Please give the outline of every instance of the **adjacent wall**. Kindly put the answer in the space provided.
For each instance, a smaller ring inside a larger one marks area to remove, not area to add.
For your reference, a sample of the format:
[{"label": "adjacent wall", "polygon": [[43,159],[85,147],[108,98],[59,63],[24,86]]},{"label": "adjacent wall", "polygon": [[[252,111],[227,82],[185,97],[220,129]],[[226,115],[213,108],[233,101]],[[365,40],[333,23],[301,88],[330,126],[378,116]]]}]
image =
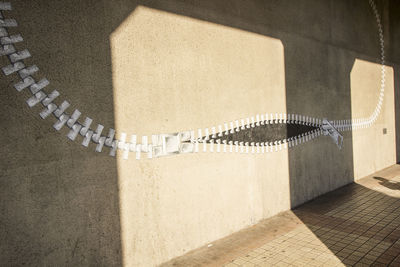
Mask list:
[{"label": "adjacent wall", "polygon": [[[37,78],[45,76],[73,105],[96,122],[129,134],[147,135],[204,128],[265,112],[283,112],[338,119],[369,115],[379,89],[379,47],[376,23],[367,1],[330,0],[272,1],[194,1],[188,0],[132,1],[128,0],[98,1],[25,0],[12,2],[15,10],[5,14],[19,21],[18,31],[26,41],[17,47],[28,48],[34,56],[32,61],[42,69]],[[53,121],[42,121],[38,115],[40,108],[30,110],[24,102],[28,94],[18,93],[11,86],[16,77],[1,77],[0,120],[0,143],[2,147],[0,177],[0,261],[9,265],[140,266],[154,266],[295,206],[396,162],[395,126],[394,86],[398,88],[397,69],[389,63],[387,69],[387,87],[382,115],[374,128],[345,133],[344,147],[340,152],[329,138],[324,137],[293,149],[265,155],[203,153],[137,161],[132,154],[128,160],[122,160],[121,155],[114,159],[94,152],[94,147],[85,148],[80,145],[81,139],[71,143],[65,136],[67,132],[57,133],[51,128]],[[389,1],[378,1],[379,10],[385,10],[384,26],[389,29],[398,14],[388,13]],[[396,50],[390,46],[400,38],[387,30],[389,60],[396,62]]]}]

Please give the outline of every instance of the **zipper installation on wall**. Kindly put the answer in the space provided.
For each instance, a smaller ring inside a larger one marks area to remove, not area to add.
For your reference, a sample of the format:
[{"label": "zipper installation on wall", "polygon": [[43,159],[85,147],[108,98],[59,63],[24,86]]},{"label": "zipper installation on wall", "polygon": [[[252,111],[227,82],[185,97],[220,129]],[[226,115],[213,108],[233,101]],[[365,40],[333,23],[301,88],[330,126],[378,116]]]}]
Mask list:
[{"label": "zipper installation on wall", "polygon": [[[109,155],[115,157],[117,149],[123,150],[123,158],[127,159],[130,152],[136,153],[136,160],[141,158],[142,153],[146,153],[148,158],[152,158],[185,153],[210,152],[265,153],[276,152],[284,149],[288,149],[312,140],[322,135],[329,135],[340,149],[343,142],[343,137],[340,132],[349,131],[372,126],[379,116],[382,107],[385,85],[385,70],[384,41],[381,20],[374,1],[368,0],[376,19],[380,44],[381,70],[381,81],[379,98],[376,106],[370,116],[364,118],[335,120],[331,121],[325,118],[319,118],[297,114],[273,113],[258,114],[244,119],[238,119],[209,128],[166,134],[151,135],[151,140],[146,136],[142,136],[140,141],[134,133],[127,142],[127,133],[121,133],[120,140],[116,139],[116,131],[110,127],[107,136],[102,135],[104,128],[103,124],[98,124],[95,128],[91,128],[93,120],[88,116],[82,121],[77,121],[83,117],[80,111],[76,108],[70,116],[66,111],[71,105],[65,99],[59,106],[53,101],[61,95],[56,89],[47,94],[44,90],[51,83],[45,78],[38,81],[31,76],[40,71],[36,65],[26,66],[24,60],[31,57],[30,52],[26,49],[18,52],[14,44],[24,41],[20,34],[10,35],[8,30],[18,26],[16,19],[4,19],[3,12],[13,10],[10,2],[0,2],[0,55],[8,58],[11,64],[2,68],[4,75],[17,74],[21,80],[13,85],[18,92],[29,89],[32,95],[26,102],[30,108],[40,104],[45,108],[39,115],[43,120],[52,115],[57,119],[53,126],[58,132],[66,125],[70,130],[67,137],[74,142],[79,134],[83,137],[82,145],[88,148],[90,141],[96,144],[95,152],[102,152],[104,147],[110,148]],[[248,142],[244,140],[234,140],[239,132],[263,126],[281,124],[303,126],[308,126],[306,132],[291,137],[270,141]]]}]

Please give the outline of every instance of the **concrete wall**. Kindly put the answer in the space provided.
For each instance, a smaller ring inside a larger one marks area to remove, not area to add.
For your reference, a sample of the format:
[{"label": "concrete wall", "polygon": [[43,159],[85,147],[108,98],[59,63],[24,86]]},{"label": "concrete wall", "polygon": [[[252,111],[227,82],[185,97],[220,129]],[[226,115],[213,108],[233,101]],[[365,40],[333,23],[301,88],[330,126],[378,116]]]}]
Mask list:
[{"label": "concrete wall", "polygon": [[[384,102],[385,102],[379,118],[373,126],[367,129],[362,129],[352,132],[353,146],[353,157],[354,179],[357,180],[389,166],[396,162],[396,147],[393,145],[396,144],[394,96],[393,69],[389,67],[386,69],[387,75]],[[361,117],[365,114],[371,113],[371,108],[376,104],[379,93],[375,89],[380,86],[380,65],[361,60],[356,60],[351,73],[351,88],[352,110],[353,116],[357,118]]]},{"label": "concrete wall", "polygon": [[394,69],[394,75],[395,97],[396,123],[396,147],[397,163],[400,163],[400,75],[399,77],[400,69],[400,50],[395,48],[400,46],[400,5],[395,1],[390,1],[388,11],[388,17],[390,18],[386,24],[390,31],[389,39],[391,44],[388,50],[390,60],[392,65]]},{"label": "concrete wall", "polygon": [[[52,83],[72,104],[97,122],[129,134],[147,135],[203,128],[264,112],[284,112],[339,119],[354,117],[372,110],[379,87],[379,47],[376,23],[367,1],[283,1],[127,1],[60,1],[32,0],[13,2],[15,10],[5,15],[19,21],[18,31],[26,40],[19,47],[28,47],[34,56],[32,60]],[[385,106],[376,126],[353,133],[345,133],[344,149],[339,151],[329,138],[324,137],[293,149],[265,155],[203,153],[150,160],[121,159],[121,154],[114,159],[79,145],[81,139],[71,143],[64,135],[68,132],[56,133],[51,126],[53,121],[42,121],[38,116],[40,109],[29,109],[24,102],[28,94],[18,93],[10,87],[15,77],[2,77],[1,118],[0,142],[4,151],[1,155],[0,189],[1,201],[0,261],[14,265],[49,265],[154,266],[295,206],[377,170],[395,163],[395,118],[393,70],[388,66]],[[388,2],[379,2],[379,11],[385,11],[385,27],[393,24]],[[392,49],[390,60],[396,63],[396,53],[389,42],[386,49]],[[392,43],[397,37],[389,31],[384,34]]]}]

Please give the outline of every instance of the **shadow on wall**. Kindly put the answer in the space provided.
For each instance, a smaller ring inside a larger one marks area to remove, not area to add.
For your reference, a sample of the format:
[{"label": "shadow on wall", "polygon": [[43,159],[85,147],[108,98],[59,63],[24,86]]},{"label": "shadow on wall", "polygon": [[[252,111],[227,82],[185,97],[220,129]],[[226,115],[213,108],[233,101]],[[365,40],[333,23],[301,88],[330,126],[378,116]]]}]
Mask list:
[{"label": "shadow on wall", "polygon": [[394,75],[395,104],[396,131],[396,149],[397,163],[400,163],[400,50],[397,48],[400,47],[400,6],[397,1],[392,0],[390,3],[389,13],[390,21],[389,19],[390,39],[390,44],[388,52],[389,60],[393,63]]},{"label": "shadow on wall", "polygon": [[394,190],[400,190],[400,183],[398,182],[389,180],[382,177],[375,177],[373,178],[380,181],[379,184],[389,189]]},{"label": "shadow on wall", "polygon": [[[115,159],[110,158],[106,153],[95,153],[93,144],[87,148],[79,145],[82,140],[81,136],[73,143],[66,138],[67,130],[56,133],[52,126],[55,121],[52,117],[42,121],[38,115],[42,108],[36,107],[29,109],[25,102],[28,97],[26,92],[18,93],[12,86],[17,80],[17,76],[7,77],[1,76],[0,118],[1,123],[0,134],[1,156],[0,181],[0,263],[11,266],[118,266],[122,266],[119,210],[118,177]],[[18,28],[9,30],[12,34],[20,33],[24,38],[24,42],[16,46],[20,50],[27,48],[34,57],[26,63],[39,65],[40,71],[35,77],[39,79],[46,77],[51,83],[48,89],[56,89],[62,94],[56,102],[60,104],[65,98],[72,104],[69,110],[77,108],[85,115],[93,118],[94,123],[103,123],[106,128],[114,126],[110,46],[108,37],[124,18],[128,6],[122,6],[110,17],[105,17],[106,1],[64,1],[26,0],[28,1],[12,1],[13,11],[4,13],[7,18],[15,18],[19,24]],[[1,57],[1,67],[9,64],[8,59]]]},{"label": "shadow on wall", "polygon": [[[379,47],[376,22],[370,7],[367,1],[330,1],[326,2],[316,1],[298,1],[295,6],[289,1],[251,2],[229,1],[184,1],[155,1],[142,4],[146,6],[244,30],[280,39],[284,45],[287,113],[295,113],[324,118],[335,119],[352,118],[351,106],[350,73],[356,58],[379,63]],[[321,138],[316,142],[307,144],[289,151],[290,191],[291,206],[294,207],[319,195],[349,183],[353,181],[353,148],[351,132],[345,133],[344,149],[340,152],[329,138]]]}]

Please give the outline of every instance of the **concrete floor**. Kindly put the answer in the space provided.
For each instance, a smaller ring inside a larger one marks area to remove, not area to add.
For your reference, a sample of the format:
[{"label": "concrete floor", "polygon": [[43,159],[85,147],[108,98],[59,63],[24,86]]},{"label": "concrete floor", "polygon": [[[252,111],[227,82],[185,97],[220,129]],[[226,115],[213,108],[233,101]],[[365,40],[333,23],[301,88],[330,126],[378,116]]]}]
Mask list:
[{"label": "concrete floor", "polygon": [[189,253],[164,264],[163,266],[372,266],[400,266],[400,165],[395,165],[391,167],[364,178],[354,183],[320,197],[294,210],[282,213],[251,227]]}]

